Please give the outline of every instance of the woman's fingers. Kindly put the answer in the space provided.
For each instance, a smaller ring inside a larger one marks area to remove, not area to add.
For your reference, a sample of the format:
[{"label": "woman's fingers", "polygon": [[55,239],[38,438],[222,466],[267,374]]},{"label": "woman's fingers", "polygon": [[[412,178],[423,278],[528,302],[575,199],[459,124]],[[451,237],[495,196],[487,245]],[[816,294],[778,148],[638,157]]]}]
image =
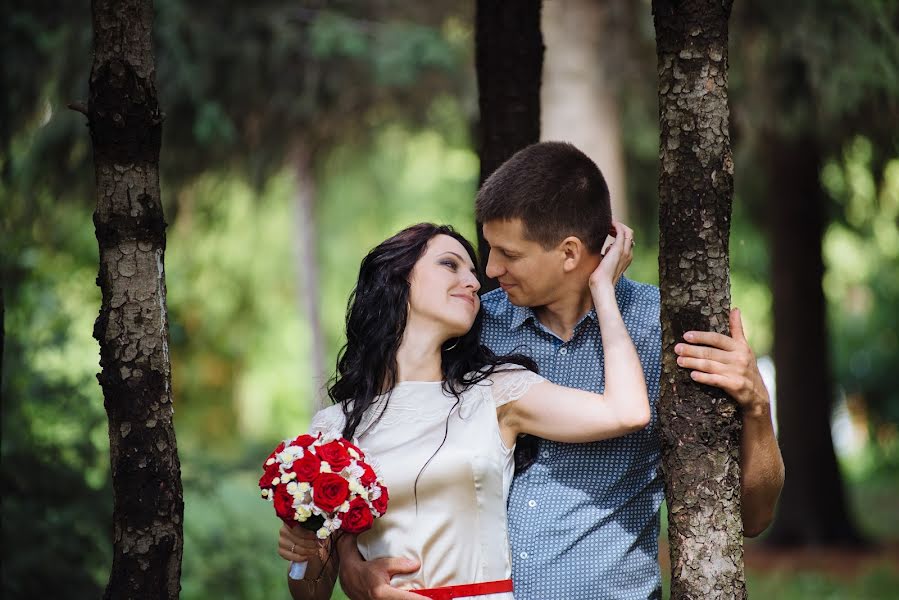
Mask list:
[{"label": "woman's fingers", "polygon": [[612,222],[611,232],[614,237],[612,244],[607,248],[597,268],[590,276],[590,285],[593,286],[608,283],[615,284],[631,263],[633,255],[632,251],[633,243],[633,230],[620,222]]},{"label": "woman's fingers", "polygon": [[618,258],[615,276],[613,281],[616,282],[631,264],[633,257],[633,242],[634,234],[633,229],[617,221],[612,223],[616,233],[616,242],[620,244],[621,252]]},{"label": "woman's fingers", "polygon": [[281,557],[288,561],[299,562],[307,561],[319,555],[321,543],[313,532],[304,529],[300,527],[289,527],[285,524],[280,528],[279,535],[278,552]]}]

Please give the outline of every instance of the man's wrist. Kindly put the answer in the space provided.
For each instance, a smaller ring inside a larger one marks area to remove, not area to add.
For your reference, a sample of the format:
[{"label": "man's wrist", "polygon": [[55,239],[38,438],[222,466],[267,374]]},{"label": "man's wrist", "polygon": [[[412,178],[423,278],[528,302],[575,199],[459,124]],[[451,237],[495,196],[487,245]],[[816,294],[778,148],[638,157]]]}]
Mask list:
[{"label": "man's wrist", "polygon": [[771,420],[771,409],[770,402],[767,396],[754,399],[747,404],[743,405],[742,410],[743,418],[752,420],[770,422]]}]

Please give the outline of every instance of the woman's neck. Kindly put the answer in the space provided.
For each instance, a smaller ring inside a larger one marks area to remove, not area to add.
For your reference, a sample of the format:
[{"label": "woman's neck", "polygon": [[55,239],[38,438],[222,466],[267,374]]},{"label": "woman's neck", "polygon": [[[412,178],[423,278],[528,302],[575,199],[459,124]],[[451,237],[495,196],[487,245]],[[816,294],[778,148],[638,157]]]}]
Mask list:
[{"label": "woman's neck", "polygon": [[441,348],[443,341],[442,337],[434,332],[426,332],[409,324],[406,329],[401,343],[397,353],[397,383],[408,381],[441,381],[443,377],[442,372],[442,365]]}]

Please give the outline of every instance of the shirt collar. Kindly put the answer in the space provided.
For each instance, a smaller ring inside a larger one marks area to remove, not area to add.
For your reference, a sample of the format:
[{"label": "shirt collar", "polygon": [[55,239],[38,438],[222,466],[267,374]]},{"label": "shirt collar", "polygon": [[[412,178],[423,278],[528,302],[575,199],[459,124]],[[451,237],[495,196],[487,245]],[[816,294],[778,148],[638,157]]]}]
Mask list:
[{"label": "shirt collar", "polygon": [[[512,307],[512,316],[509,329],[514,330],[520,328],[528,319],[533,319],[535,323],[539,322],[532,307],[515,305],[509,302]],[[622,276],[616,284],[615,288],[616,294],[616,298],[620,306],[628,288],[631,282]],[[591,307],[584,317],[575,325],[575,330],[583,324],[586,319],[589,319],[598,325],[598,320],[595,308]]]},{"label": "shirt collar", "polygon": [[510,324],[510,330],[516,330],[529,319],[533,319],[536,323],[537,319],[532,307],[526,306],[520,306],[512,304],[512,316]]}]

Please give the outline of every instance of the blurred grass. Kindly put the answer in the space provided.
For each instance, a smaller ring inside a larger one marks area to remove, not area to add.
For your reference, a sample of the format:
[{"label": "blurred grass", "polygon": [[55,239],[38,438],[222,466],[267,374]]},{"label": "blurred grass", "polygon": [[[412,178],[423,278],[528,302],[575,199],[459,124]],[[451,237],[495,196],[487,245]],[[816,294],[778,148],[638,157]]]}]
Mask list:
[{"label": "blurred grass", "polygon": [[884,565],[875,568],[854,578],[846,580],[827,573],[815,571],[759,573],[750,571],[747,577],[747,590],[750,598],[774,598],[780,600],[806,599],[827,600],[844,600],[848,599],[881,600],[895,599],[899,593],[899,574],[895,569]]}]

